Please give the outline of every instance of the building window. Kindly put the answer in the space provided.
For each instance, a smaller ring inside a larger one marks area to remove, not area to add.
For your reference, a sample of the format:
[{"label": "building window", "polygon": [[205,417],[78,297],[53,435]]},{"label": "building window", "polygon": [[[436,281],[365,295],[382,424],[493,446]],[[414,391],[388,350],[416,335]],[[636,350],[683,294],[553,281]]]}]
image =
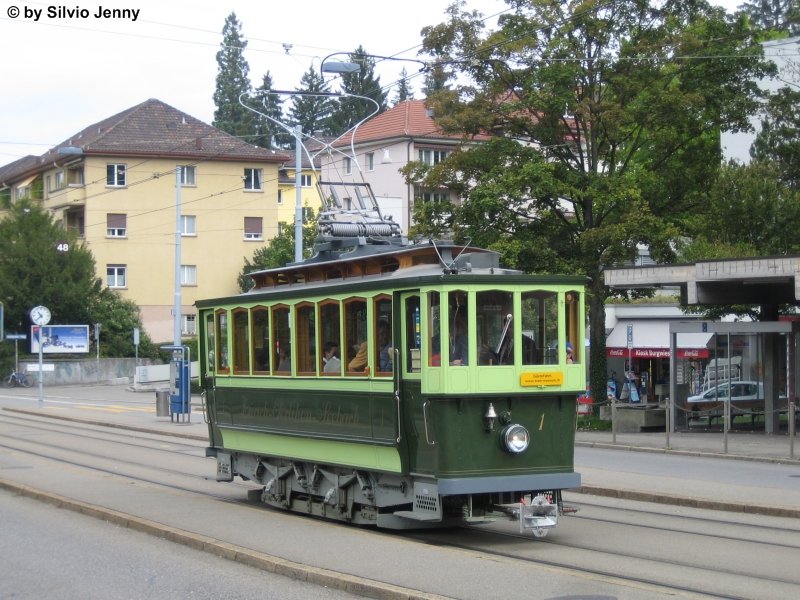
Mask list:
[{"label": "building window", "polygon": [[262,190],[262,169],[246,168],[244,170],[244,186],[245,190],[256,191]]},{"label": "building window", "polygon": [[447,157],[448,153],[446,150],[420,149],[419,152],[419,161],[429,166],[435,165],[443,161]]},{"label": "building window", "polygon": [[192,336],[196,335],[197,331],[196,322],[196,315],[192,314],[183,314],[181,318],[181,334],[185,336]]},{"label": "building window", "polygon": [[343,160],[343,169],[345,174],[352,174],[352,162],[350,157],[344,157]]},{"label": "building window", "polygon": [[123,238],[127,236],[126,221],[126,214],[115,214],[109,213],[107,216],[107,237]]},{"label": "building window", "polygon": [[107,286],[110,288],[126,288],[126,266],[122,265],[107,265]]},{"label": "building window", "polygon": [[263,221],[262,217],[244,217],[244,240],[256,240],[258,241],[263,240]]},{"label": "building window", "polygon": [[278,192],[277,202],[280,206],[283,202],[283,195],[282,190],[279,189]]},{"label": "building window", "polygon": [[196,265],[181,265],[181,276],[181,285],[189,286],[193,286],[197,284],[196,273]]},{"label": "building window", "polygon": [[192,215],[181,215],[181,236],[196,236],[196,216]]},{"label": "building window", "polygon": [[311,175],[301,175],[301,187],[308,188],[312,187],[312,179]]},{"label": "building window", "polygon": [[196,166],[179,166],[180,174],[180,180],[182,186],[196,186]]},{"label": "building window", "polygon": [[65,175],[64,171],[57,171],[54,176],[54,184],[52,188],[50,188],[50,178],[48,175],[48,186],[49,190],[48,191],[64,189],[65,185]]},{"label": "building window", "polygon": [[449,192],[442,190],[435,191],[422,188],[417,188],[415,196],[419,200],[425,202],[449,202]]},{"label": "building window", "polygon": [[278,221],[277,237],[279,238],[284,237],[284,230],[286,227],[287,223],[282,221]]},{"label": "building window", "polygon": [[107,180],[106,185],[110,187],[124,187],[126,184],[126,164],[107,164]]},{"label": "building window", "polygon": [[372,152],[368,152],[370,153],[366,153],[365,158],[366,170],[369,171],[374,171],[374,153]]},{"label": "building window", "polygon": [[67,173],[67,184],[70,186],[82,186],[84,183],[83,169],[83,165],[74,167],[68,168]]}]

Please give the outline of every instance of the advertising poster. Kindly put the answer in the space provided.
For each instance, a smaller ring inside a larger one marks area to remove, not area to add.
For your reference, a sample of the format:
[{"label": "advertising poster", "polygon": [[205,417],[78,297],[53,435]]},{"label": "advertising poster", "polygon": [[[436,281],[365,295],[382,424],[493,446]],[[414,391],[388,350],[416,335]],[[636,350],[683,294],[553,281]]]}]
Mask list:
[{"label": "advertising poster", "polygon": [[42,354],[89,353],[89,325],[55,325],[41,327],[37,326],[31,326],[31,353],[38,355],[41,336]]}]

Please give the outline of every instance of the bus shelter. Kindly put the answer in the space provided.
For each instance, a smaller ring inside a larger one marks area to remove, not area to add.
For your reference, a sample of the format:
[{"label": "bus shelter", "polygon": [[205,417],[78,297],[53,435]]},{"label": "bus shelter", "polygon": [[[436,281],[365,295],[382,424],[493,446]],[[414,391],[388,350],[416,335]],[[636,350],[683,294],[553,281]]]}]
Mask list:
[{"label": "bus shelter", "polygon": [[[713,335],[714,361],[717,373],[706,379],[703,389],[706,393],[706,398],[694,397],[703,400],[715,397],[716,390],[721,390],[718,400],[725,410],[723,422],[726,430],[730,423],[731,410],[764,411],[765,434],[779,431],[779,414],[788,411],[788,402],[795,402],[798,395],[797,371],[798,367],[797,331],[800,325],[797,321],[781,320],[760,322],[724,322],[712,321],[674,322],[669,324],[670,336],[670,398],[674,400],[669,403],[668,426],[670,431],[675,431],[676,413],[681,407],[678,390],[682,373],[678,363],[677,336],[681,333],[707,333]],[[750,336],[757,340],[756,359],[750,373],[737,372],[736,353],[731,340],[736,336]],[[752,396],[742,397],[741,407],[732,407],[736,400],[734,393],[735,382],[741,382],[741,387],[750,386]]]}]

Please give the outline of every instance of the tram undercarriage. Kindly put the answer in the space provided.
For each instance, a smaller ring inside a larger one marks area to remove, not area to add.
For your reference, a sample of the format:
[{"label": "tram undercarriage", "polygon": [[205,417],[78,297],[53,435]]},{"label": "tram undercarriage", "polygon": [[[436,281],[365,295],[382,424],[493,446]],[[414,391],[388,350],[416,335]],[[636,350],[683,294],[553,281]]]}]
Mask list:
[{"label": "tram undercarriage", "polygon": [[424,529],[473,524],[482,524],[505,520],[519,522],[520,530],[541,538],[557,525],[559,515],[564,513],[560,490],[467,494],[440,496],[436,479],[424,479],[377,472],[319,465],[307,462],[239,453],[216,451],[218,481],[232,481],[236,475],[265,487],[249,492],[249,498],[281,509],[359,525],[369,525],[390,529]]}]

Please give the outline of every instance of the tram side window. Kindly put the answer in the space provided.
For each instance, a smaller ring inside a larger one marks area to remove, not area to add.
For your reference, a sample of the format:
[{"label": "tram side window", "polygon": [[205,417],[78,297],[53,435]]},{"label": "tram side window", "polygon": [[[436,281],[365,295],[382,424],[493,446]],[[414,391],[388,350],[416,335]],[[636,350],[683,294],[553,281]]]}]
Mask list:
[{"label": "tram side window", "polygon": [[316,339],[315,305],[308,303],[304,303],[296,306],[295,310],[296,318],[295,343],[295,354],[297,362],[297,375],[315,375],[317,359],[316,354],[318,346]]},{"label": "tram side window", "polygon": [[319,341],[322,345],[322,350],[319,367],[322,375],[341,375],[340,307],[338,301],[332,300],[326,300],[319,304],[320,332]]},{"label": "tram side window", "polygon": [[442,328],[441,317],[440,296],[439,292],[428,292],[428,332],[431,337],[428,352],[428,366],[437,367],[441,366],[441,342]]},{"label": "tram side window", "polygon": [[558,340],[558,310],[557,293],[548,291],[537,290],[522,293],[521,297],[522,313],[522,331],[523,343],[522,364],[528,365],[549,364],[558,364],[557,348]]},{"label": "tram side window", "polygon": [[470,332],[468,322],[468,310],[467,293],[463,291],[451,291],[448,295],[448,360],[450,365],[460,366],[469,365]]},{"label": "tram side window", "polygon": [[206,337],[207,359],[208,365],[207,367],[208,371],[214,371],[215,367],[215,334],[214,315],[210,313],[206,315],[206,322],[205,331]]},{"label": "tram side window", "polygon": [[344,345],[345,344],[343,355],[347,362],[347,374],[352,375],[365,375],[368,371],[367,315],[367,302],[362,298],[356,298],[345,301]]},{"label": "tram side window", "polygon": [[406,298],[404,305],[404,320],[403,343],[405,350],[405,372],[419,372],[421,365],[420,351],[421,347],[420,318],[420,299],[417,295]]},{"label": "tram side window", "polygon": [[389,376],[392,374],[394,365],[394,346],[392,338],[392,306],[390,297],[384,295],[376,297],[373,301],[373,312],[376,324],[375,330],[375,354],[376,376]]},{"label": "tram side window", "polygon": [[289,308],[285,306],[277,306],[272,309],[273,321],[272,328],[273,332],[272,363],[275,367],[275,374],[286,375],[291,374],[291,336]]},{"label": "tram side window", "polygon": [[477,311],[477,333],[479,349],[479,365],[508,365],[514,363],[514,336],[513,293],[493,290],[478,293],[476,297]]},{"label": "tram side window", "polygon": [[580,362],[581,358],[580,352],[583,341],[578,339],[579,329],[579,320],[581,317],[579,313],[580,305],[578,291],[570,291],[565,294],[566,344],[566,350],[565,359],[568,364]]},{"label": "tram side window", "polygon": [[269,345],[269,313],[267,308],[263,307],[256,307],[251,310],[252,334],[252,343],[253,371],[256,373],[268,373],[270,368]]},{"label": "tram side window", "polygon": [[228,350],[228,319],[226,311],[221,310],[216,313],[216,335],[218,342],[216,356],[217,371],[221,373],[229,373]]},{"label": "tram side window", "polygon": [[234,373],[241,374],[249,374],[249,340],[248,311],[242,308],[233,310],[233,367]]}]

